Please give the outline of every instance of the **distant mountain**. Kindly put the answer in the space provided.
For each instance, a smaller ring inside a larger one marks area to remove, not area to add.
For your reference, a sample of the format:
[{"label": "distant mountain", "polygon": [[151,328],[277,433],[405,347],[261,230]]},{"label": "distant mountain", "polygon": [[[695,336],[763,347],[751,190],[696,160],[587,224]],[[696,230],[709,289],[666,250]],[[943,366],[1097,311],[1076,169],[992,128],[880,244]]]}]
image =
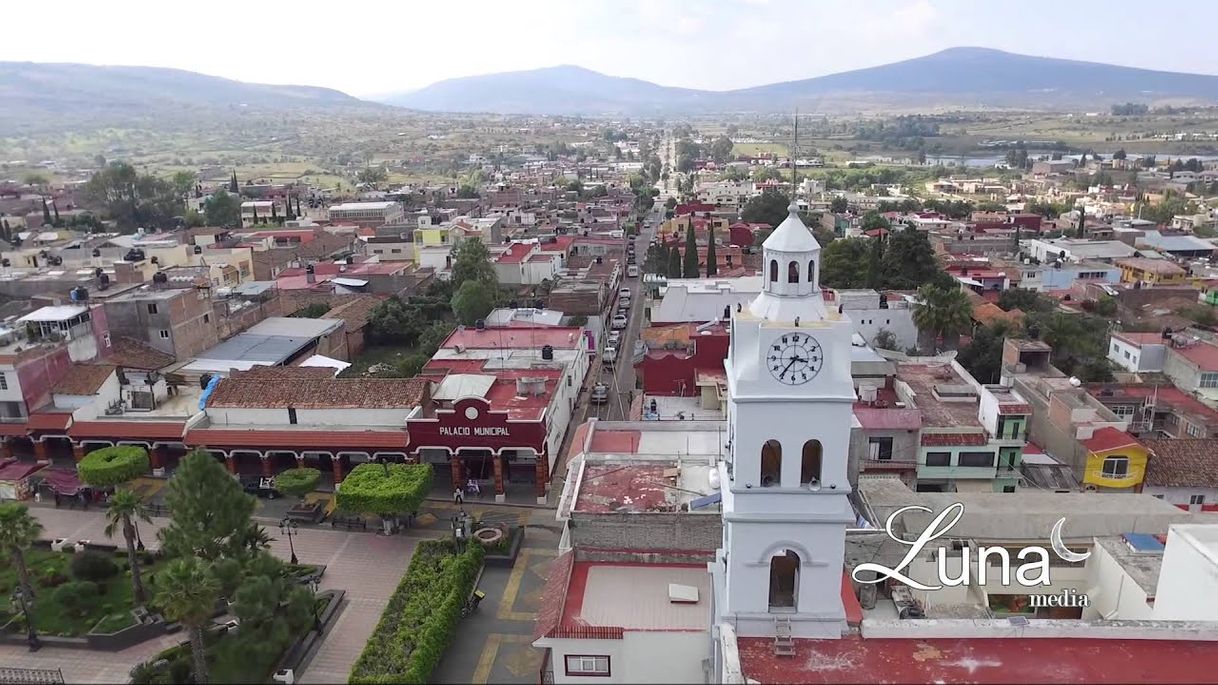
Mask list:
[{"label": "distant mountain", "polygon": [[145,119],[163,114],[201,109],[239,107],[275,110],[345,106],[377,107],[333,89],[305,86],[284,86],[248,83],[176,69],[55,63],[0,62],[0,126],[17,128],[38,127],[49,122],[71,122],[83,117],[93,121],[101,119],[118,123],[128,119]]},{"label": "distant mountain", "polygon": [[666,87],[638,79],[610,76],[577,66],[564,65],[539,69],[448,79],[414,91],[397,93],[377,98],[382,102],[421,110],[460,112],[490,112],[510,114],[565,114],[628,111],[638,113],[663,110],[686,104],[694,104],[708,94],[704,91]]},{"label": "distant mountain", "polygon": [[1152,102],[1163,100],[1218,103],[1218,76],[1165,72],[1079,61],[1021,55],[991,49],[962,47],[900,62],[820,77],[720,92],[667,87],[636,79],[612,77],[579,67],[567,66],[446,80],[415,91],[381,98],[382,102],[431,111],[562,114],[649,114],[709,111],[788,111],[797,106],[812,110],[870,108],[901,109],[930,106],[985,106],[1048,109],[1067,107],[1106,107],[1123,101]]}]

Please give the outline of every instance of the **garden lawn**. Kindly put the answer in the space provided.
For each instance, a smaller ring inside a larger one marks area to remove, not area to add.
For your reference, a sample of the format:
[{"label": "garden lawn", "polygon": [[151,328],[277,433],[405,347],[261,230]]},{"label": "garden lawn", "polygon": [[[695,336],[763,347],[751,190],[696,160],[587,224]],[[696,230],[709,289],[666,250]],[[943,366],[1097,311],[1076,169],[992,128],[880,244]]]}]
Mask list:
[{"label": "garden lawn", "polygon": [[[134,620],[130,613],[133,608],[133,591],[125,552],[113,556],[120,570],[115,576],[98,583],[100,591],[83,616],[70,614],[54,599],[54,588],[61,584],[72,580],[69,567],[73,554],[40,549],[26,551],[26,560],[35,594],[34,616],[36,630],[41,634],[65,637],[80,637],[91,631],[102,619],[106,619],[99,632],[112,632],[133,624]],[[6,622],[20,610],[12,605],[10,597],[17,584],[16,567],[10,563],[0,567],[0,623]],[[158,561],[151,566],[141,566],[143,582],[151,597],[153,590],[153,578],[162,562]]]}]

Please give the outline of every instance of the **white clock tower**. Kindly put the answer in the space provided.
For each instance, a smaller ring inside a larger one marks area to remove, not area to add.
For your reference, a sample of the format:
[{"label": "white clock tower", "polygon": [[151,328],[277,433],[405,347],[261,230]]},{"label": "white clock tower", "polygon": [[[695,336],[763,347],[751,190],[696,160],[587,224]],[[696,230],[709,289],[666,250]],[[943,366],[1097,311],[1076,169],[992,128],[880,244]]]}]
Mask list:
[{"label": "white clock tower", "polygon": [[763,243],[763,290],[751,304],[732,315],[730,351],[725,364],[729,394],[728,411],[729,455],[720,467],[724,540],[711,567],[715,592],[715,622],[732,624],[741,637],[772,637],[776,633],[813,638],[840,638],[846,626],[841,595],[845,531],[856,520],[848,500],[847,453],[855,394],[850,373],[852,325],[834,306],[826,307],[819,284],[820,247],[791,204],[788,216]]}]

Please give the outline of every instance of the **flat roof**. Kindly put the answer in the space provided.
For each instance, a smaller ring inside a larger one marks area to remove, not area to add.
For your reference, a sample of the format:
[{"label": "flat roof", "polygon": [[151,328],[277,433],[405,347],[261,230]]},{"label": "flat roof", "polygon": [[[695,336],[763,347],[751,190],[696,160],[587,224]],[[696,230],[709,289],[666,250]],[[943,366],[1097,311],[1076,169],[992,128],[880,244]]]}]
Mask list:
[{"label": "flat roof", "polygon": [[371,210],[386,209],[399,204],[397,202],[389,201],[373,201],[371,202],[348,202],[335,205],[329,207],[329,211],[340,211]]},{"label": "flat roof", "polygon": [[455,330],[442,345],[440,349],[450,349],[459,345],[468,349],[478,348],[487,349],[534,349],[539,350],[546,345],[559,349],[576,349],[585,343],[579,327],[520,327],[485,329],[467,328]]},{"label": "flat roof", "polygon": [[23,316],[18,319],[19,322],[55,322],[67,320],[78,316],[88,311],[88,307],[81,305],[58,305],[56,306],[45,306]]},{"label": "flat roof", "polygon": [[[572,568],[566,601],[563,608],[562,623],[569,625],[618,627],[628,630],[700,631],[709,629],[711,581],[705,564],[665,564],[617,563],[576,561]],[[672,602],[669,598],[670,583],[697,588],[698,598],[696,602]]]},{"label": "flat roof", "polygon": [[738,638],[737,643],[743,676],[761,683],[856,683],[861,682],[916,683],[1082,683],[1104,682],[1185,683],[1207,682],[1213,679],[1213,664],[1218,662],[1218,642],[1198,640],[1105,639],[1083,638],[865,638],[854,636],[837,640],[795,639],[793,656],[775,656],[773,638]]},{"label": "flat roof", "polygon": [[[936,364],[916,363],[900,363],[897,367],[896,378],[906,383],[915,394],[913,401],[916,408],[921,411],[924,427],[931,428],[954,427],[982,427],[978,418],[979,404],[979,394],[947,363]],[[947,393],[960,396],[960,401],[946,401],[936,396],[936,389],[940,395]]]},{"label": "flat roof", "polygon": [[264,336],[317,337],[334,331],[342,326],[342,321],[334,319],[293,317],[269,317],[248,329],[245,333],[255,335]]}]

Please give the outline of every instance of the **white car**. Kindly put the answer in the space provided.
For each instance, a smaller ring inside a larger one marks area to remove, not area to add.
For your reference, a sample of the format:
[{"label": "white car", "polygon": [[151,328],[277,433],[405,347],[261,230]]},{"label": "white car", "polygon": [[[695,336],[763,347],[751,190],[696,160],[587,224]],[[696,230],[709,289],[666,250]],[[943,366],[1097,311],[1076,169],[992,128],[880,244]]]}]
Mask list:
[{"label": "white car", "polygon": [[631,291],[628,287],[620,289],[618,294],[620,298],[631,298]]},{"label": "white car", "polygon": [[612,364],[616,361],[618,352],[616,347],[610,346],[606,347],[602,356],[602,364]]},{"label": "white car", "polygon": [[611,329],[618,330],[624,329],[628,326],[628,321],[627,317],[619,313],[618,315],[614,316],[611,323]]},{"label": "white car", "polygon": [[620,331],[611,331],[608,337],[607,342],[607,347],[616,347],[620,342],[622,335]]}]

